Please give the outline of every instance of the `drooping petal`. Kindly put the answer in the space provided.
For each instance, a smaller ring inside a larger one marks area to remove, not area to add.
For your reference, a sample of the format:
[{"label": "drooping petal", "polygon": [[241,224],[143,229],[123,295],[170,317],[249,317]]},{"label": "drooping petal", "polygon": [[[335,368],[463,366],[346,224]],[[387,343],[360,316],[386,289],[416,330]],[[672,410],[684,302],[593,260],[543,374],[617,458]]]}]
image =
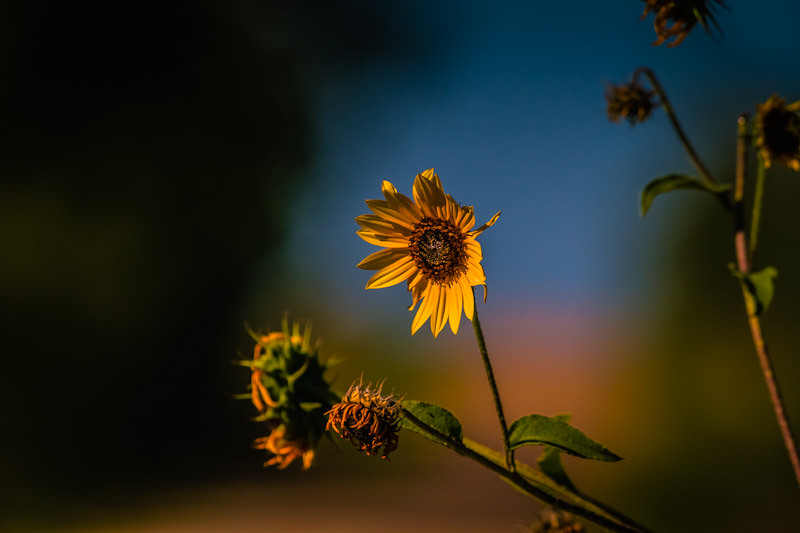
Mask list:
[{"label": "drooping petal", "polygon": [[462,311],[462,299],[463,297],[461,288],[456,282],[446,288],[448,302],[449,320],[452,333],[457,335]]},{"label": "drooping petal", "polygon": [[423,295],[423,300],[413,321],[411,330],[413,335],[427,320],[435,308],[435,303],[438,299],[439,286],[435,284],[431,284],[428,291]]},{"label": "drooping petal", "polygon": [[469,262],[468,266],[467,271],[463,278],[472,286],[481,285],[485,284],[486,278],[485,273],[482,266],[478,263]]},{"label": "drooping petal", "polygon": [[412,290],[426,282],[425,281],[424,278],[425,275],[423,271],[418,269],[414,276],[408,279],[408,290]]},{"label": "drooping petal", "polygon": [[423,297],[427,292],[428,281],[422,276],[421,280],[415,283],[414,282],[419,277],[420,271],[416,275],[409,279],[409,290],[412,294],[412,303],[407,310],[412,311],[416,305]]},{"label": "drooping petal", "polygon": [[470,233],[474,236],[478,235],[488,228],[495,224],[501,213],[499,210],[492,218],[476,230],[475,230]]},{"label": "drooping petal", "polygon": [[435,304],[435,308],[432,312],[431,317],[431,327],[434,337],[438,336],[439,332],[443,329],[447,321],[448,315],[448,310],[447,308],[448,302],[446,297],[447,295],[446,287],[437,285],[439,289],[438,293],[438,297]]},{"label": "drooping petal", "polygon": [[473,320],[474,308],[474,294],[471,286],[465,277],[459,277],[457,281],[461,289],[464,314],[469,320]]},{"label": "drooping petal", "polygon": [[404,257],[379,271],[369,280],[365,288],[368,289],[375,289],[388,287],[404,281],[409,277],[415,273],[416,266],[410,257]]}]

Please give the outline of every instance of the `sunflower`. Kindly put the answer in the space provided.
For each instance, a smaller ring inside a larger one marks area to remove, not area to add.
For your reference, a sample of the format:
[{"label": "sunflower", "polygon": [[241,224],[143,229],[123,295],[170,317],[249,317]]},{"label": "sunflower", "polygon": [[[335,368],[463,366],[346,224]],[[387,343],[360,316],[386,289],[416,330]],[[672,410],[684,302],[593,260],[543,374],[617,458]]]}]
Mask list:
[{"label": "sunflower", "polygon": [[421,301],[411,327],[412,335],[430,318],[432,332],[436,337],[448,321],[454,334],[458,331],[462,311],[471,321],[474,313],[473,286],[483,285],[486,300],[486,277],[481,263],[482,251],[476,237],[497,221],[500,211],[478,229],[470,231],[475,222],[472,206],[461,207],[451,196],[444,193],[440,179],[432,168],[416,176],[413,187],[414,201],[402,194],[388,181],[383,181],[382,188],[385,200],[366,200],[367,206],[375,213],[360,216],[355,219],[362,228],[356,233],[367,242],[385,248],[368,256],[358,264],[359,268],[379,271],[367,282],[366,289],[384,288],[406,281],[412,296],[410,311]]},{"label": "sunflower", "polygon": [[770,168],[774,160],[782,163],[796,171],[800,171],[800,108],[800,100],[788,105],[785,99],[780,98],[776,95],[772,95],[766,102],[757,105],[757,114],[755,124],[755,144],[763,157],[765,168]]}]

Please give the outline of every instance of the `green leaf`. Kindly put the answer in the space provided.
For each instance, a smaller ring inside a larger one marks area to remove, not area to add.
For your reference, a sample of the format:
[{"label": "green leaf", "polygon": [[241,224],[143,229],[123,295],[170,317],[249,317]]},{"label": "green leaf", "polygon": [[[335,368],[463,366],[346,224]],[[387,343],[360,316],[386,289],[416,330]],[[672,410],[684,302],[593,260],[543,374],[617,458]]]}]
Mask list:
[{"label": "green leaf", "polygon": [[641,194],[640,210],[643,218],[649,210],[652,203],[656,196],[675,190],[696,190],[708,192],[715,196],[727,207],[729,204],[728,192],[730,189],[730,184],[713,184],[681,174],[668,174],[652,181],[646,185]]},{"label": "green leaf", "polygon": [[[550,446],[545,446],[542,454],[537,460],[537,464],[542,472],[551,479],[557,483],[575,492],[576,489],[567,475],[558,449]],[[568,424],[572,416],[570,414],[562,414],[553,416],[553,418]]]},{"label": "green leaf", "polygon": [[460,422],[452,413],[437,405],[429,403],[409,400],[402,402],[403,409],[412,416],[402,418],[401,427],[416,432],[433,441],[448,446],[449,442],[415,423],[413,417],[426,426],[447,437],[459,443],[463,441],[463,430]]},{"label": "green leaf", "polygon": [[617,461],[621,458],[598,443],[590,439],[583,433],[558,417],[548,417],[534,414],[523,417],[512,423],[509,429],[509,434],[510,445],[512,449],[527,445],[546,445],[554,447],[564,452],[584,458],[605,461]]},{"label": "green leaf", "polygon": [[771,303],[774,293],[774,285],[773,280],[777,277],[778,273],[777,269],[771,266],[766,267],[759,271],[746,274],[738,270],[733,264],[729,264],[732,274],[740,280],[745,290],[745,297],[748,314],[753,315],[759,315],[765,312]]},{"label": "green leaf", "polygon": [[537,464],[542,472],[548,477],[560,485],[572,491],[576,491],[576,489],[567,475],[562,462],[559,449],[549,446],[545,446],[544,451],[537,461]]}]

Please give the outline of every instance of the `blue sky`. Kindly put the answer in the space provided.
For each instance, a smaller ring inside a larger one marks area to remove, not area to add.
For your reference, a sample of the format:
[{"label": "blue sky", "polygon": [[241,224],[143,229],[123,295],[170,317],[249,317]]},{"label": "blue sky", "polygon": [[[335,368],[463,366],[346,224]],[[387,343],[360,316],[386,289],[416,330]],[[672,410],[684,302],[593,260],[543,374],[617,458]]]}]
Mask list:
[{"label": "blue sky", "polygon": [[[647,181],[670,172],[693,172],[663,113],[659,112],[645,125],[611,124],[606,118],[604,90],[607,83],[627,81],[637,66],[650,66],[661,79],[690,136],[712,169],[721,174],[731,169],[736,116],[776,92],[792,101],[800,96],[800,78],[793,68],[797,54],[793,23],[800,14],[800,5],[774,2],[768,15],[753,2],[718,10],[717,19],[725,34],[714,40],[697,27],[679,48],[654,47],[653,17],[639,21],[641,6],[590,2],[501,2],[490,9],[479,3],[425,5],[411,2],[399,13],[409,38],[425,52],[409,61],[382,64],[378,57],[363,70],[325,73],[313,91],[316,156],[312,183],[295,204],[290,237],[290,261],[306,276],[336,280],[328,289],[331,297],[344,297],[362,310],[376,310],[375,291],[358,293],[370,276],[353,265],[376,249],[357,238],[354,217],[367,212],[364,199],[380,197],[380,180],[387,179],[408,196],[416,173],[434,166],[446,188],[461,204],[474,205],[479,224],[500,209],[503,213],[497,225],[482,236],[490,296],[512,306],[613,307],[623,311],[638,307],[643,287],[653,282],[646,272],[658,244],[683,210],[698,200],[680,200],[678,195],[659,199],[647,220],[638,217],[638,193]],[[406,306],[404,288],[383,300]],[[769,15],[770,25],[757,23]]]}]

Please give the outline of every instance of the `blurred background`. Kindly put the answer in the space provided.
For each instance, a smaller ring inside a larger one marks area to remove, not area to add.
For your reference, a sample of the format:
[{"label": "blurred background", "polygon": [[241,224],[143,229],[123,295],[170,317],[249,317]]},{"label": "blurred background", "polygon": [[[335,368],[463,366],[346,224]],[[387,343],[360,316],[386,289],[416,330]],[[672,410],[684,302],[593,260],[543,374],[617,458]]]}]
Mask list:
[{"label": "blurred background", "polygon": [[[246,390],[249,370],[230,364],[253,349],[243,324],[275,331],[283,315],[312,320],[324,354],[342,358],[335,381],[341,390],[361,374],[411,398],[439,403],[459,415],[469,436],[500,447],[491,400],[468,323],[456,337],[446,330],[434,341],[427,326],[411,337],[410,297],[402,286],[365,292],[368,273],[354,267],[375,248],[357,238],[355,220],[386,178],[408,196],[415,174],[434,166],[449,194],[475,209],[479,225],[500,209],[500,221],[481,237],[490,296],[479,310],[508,417],[571,412],[573,424],[626,459],[614,465],[567,459],[576,486],[657,531],[777,531],[795,528],[798,493],[748,335],[740,291],[725,265],[733,259],[731,222],[714,200],[689,191],[658,198],[646,220],[638,216],[638,193],[647,181],[670,172],[694,172],[662,112],[635,129],[606,119],[604,92],[608,84],[625,82],[639,65],[654,68],[699,152],[722,181],[732,176],[737,115],[776,93],[792,101],[800,99],[796,2],[733,2],[716,16],[724,34],[706,35],[698,26],[679,48],[654,47],[653,19],[640,20],[643,2],[351,2],[342,7],[321,1],[3,3],[0,10],[0,306],[3,316],[0,373],[0,529],[11,531],[348,531],[357,527],[389,531],[524,531],[542,509],[478,466],[409,434],[388,463],[324,441],[312,471],[263,469],[264,454],[249,447],[263,432],[249,403],[231,397]],[[800,190],[797,174],[779,170],[769,175],[760,259],[781,272],[765,325],[791,418],[800,427],[799,309],[800,259],[794,206]]]}]

